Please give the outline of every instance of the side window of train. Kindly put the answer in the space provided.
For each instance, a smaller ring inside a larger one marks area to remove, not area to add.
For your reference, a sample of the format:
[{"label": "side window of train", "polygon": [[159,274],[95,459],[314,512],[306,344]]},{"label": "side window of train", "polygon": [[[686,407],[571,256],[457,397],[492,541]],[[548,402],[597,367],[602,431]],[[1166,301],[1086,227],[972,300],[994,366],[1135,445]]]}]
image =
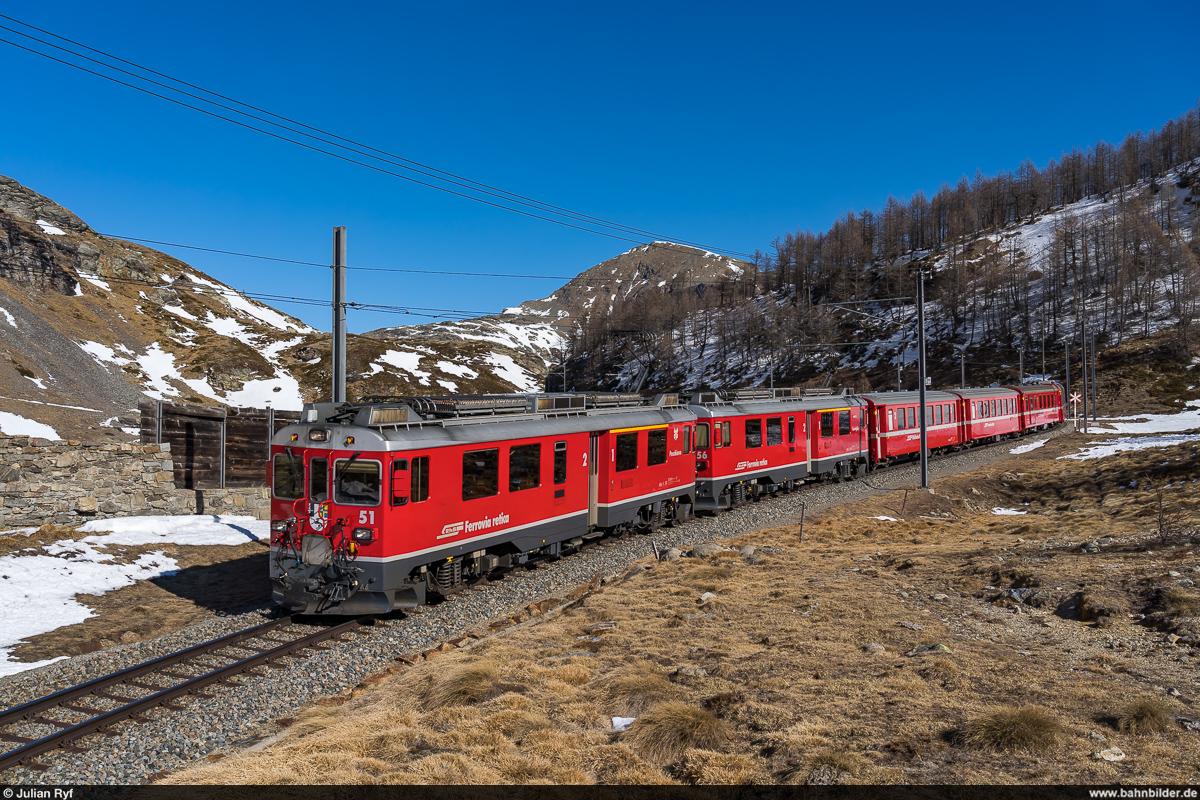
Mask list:
[{"label": "side window of train", "polygon": [[382,488],[381,464],[376,461],[344,459],[337,459],[334,463],[334,474],[335,478],[334,499],[336,503],[346,505],[371,506],[377,505],[381,502]]},{"label": "side window of train", "polygon": [[698,451],[709,447],[709,432],[710,428],[708,423],[698,423],[695,427],[695,447]]},{"label": "side window of train", "polygon": [[732,439],[731,434],[731,422],[726,421],[722,423],[722,440],[725,447],[731,446]]},{"label": "side window of train", "polygon": [[328,460],[323,458],[315,458],[310,461],[309,474],[309,499],[313,502],[323,502],[328,500]]},{"label": "side window of train", "polygon": [[647,466],[651,466],[660,465],[666,462],[667,456],[667,428],[662,428],[647,431]]},{"label": "side window of train", "polygon": [[272,480],[274,496],[279,499],[296,500],[304,496],[303,475],[303,464],[300,457],[283,453],[274,455],[272,469]]},{"label": "side window of train", "polygon": [[860,407],[859,422],[860,430],[865,430],[867,426],[867,409],[864,407]]},{"label": "side window of train", "polygon": [[684,427],[683,442],[683,448],[682,452],[686,455],[691,453],[691,444],[692,430],[690,426]]},{"label": "side window of train", "polygon": [[411,482],[410,497],[412,502],[423,502],[429,498],[429,456],[423,456],[411,459]]},{"label": "side window of train", "polygon": [[833,434],[833,412],[820,412],[820,431],[821,437],[831,437]]},{"label": "side window of train", "polygon": [[935,420],[934,424],[943,424],[943,406],[939,404],[935,406]]},{"label": "side window of train", "polygon": [[555,442],[554,454],[553,479],[555,485],[559,485],[565,483],[567,479],[567,443],[564,441]]},{"label": "side window of train", "polygon": [[888,409],[888,430],[896,430],[894,409]]},{"label": "side window of train", "polygon": [[390,503],[393,507],[406,505],[410,500],[411,486],[408,459],[396,459],[392,461],[389,488]]},{"label": "side window of train", "polygon": [[510,448],[509,469],[509,491],[513,492],[540,487],[540,456],[541,446],[539,442],[534,444],[513,446]]},{"label": "side window of train", "polygon": [[795,416],[788,416],[788,444],[794,444],[796,440],[795,425]]},{"label": "side window of train", "polygon": [[462,498],[465,501],[498,495],[499,477],[499,448],[463,452]]},{"label": "side window of train", "polygon": [[782,418],[768,418],[766,421],[766,426],[767,446],[781,445],[783,443],[782,428]]},{"label": "side window of train", "polygon": [[848,435],[851,431],[851,417],[850,410],[846,409],[838,412],[839,422],[838,431],[839,435]]},{"label": "side window of train", "polygon": [[745,420],[745,445],[747,449],[762,447],[762,419]]},{"label": "side window of train", "polygon": [[926,425],[928,426],[934,424],[934,412],[933,407],[927,405],[925,410],[926,412]]},{"label": "side window of train", "polygon": [[615,470],[619,472],[631,470],[637,468],[637,448],[638,432],[616,434],[615,461]]}]

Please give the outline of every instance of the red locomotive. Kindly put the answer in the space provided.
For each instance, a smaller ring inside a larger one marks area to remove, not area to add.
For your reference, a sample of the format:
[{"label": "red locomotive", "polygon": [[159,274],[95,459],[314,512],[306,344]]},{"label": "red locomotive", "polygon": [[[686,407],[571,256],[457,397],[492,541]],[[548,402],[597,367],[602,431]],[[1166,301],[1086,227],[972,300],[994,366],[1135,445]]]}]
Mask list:
[{"label": "red locomotive", "polygon": [[[915,455],[920,448],[917,393],[819,394],[783,389],[677,395],[569,394],[423,398],[305,406],[300,423],[283,428],[272,441],[269,482],[272,487],[271,577],[275,601],[299,613],[374,614],[422,604],[430,594],[446,595],[491,572],[579,548],[585,541],[612,533],[643,531],[689,518],[695,509],[717,511],[818,478],[849,478],[863,470]],[[1063,422],[1061,386],[1044,385],[926,393],[930,449],[956,448],[1048,427]]]},{"label": "red locomotive", "polygon": [[272,444],[272,577],[274,599],[300,613],[375,614],[423,603],[427,593],[449,594],[471,578],[539,556],[552,556],[608,532],[654,525],[689,517],[693,503],[695,466],[689,447],[693,417],[673,394],[646,401],[637,396],[517,396],[412,398],[405,402],[305,406],[300,424],[281,429]]}]

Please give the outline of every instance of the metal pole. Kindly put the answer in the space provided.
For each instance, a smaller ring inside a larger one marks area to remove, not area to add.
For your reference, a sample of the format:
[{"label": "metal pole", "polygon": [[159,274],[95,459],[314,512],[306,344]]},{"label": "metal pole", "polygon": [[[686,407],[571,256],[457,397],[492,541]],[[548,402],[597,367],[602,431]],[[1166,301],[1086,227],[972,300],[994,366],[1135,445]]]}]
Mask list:
[{"label": "metal pole", "polygon": [[901,365],[903,350],[903,346],[898,344],[897,357],[897,392],[902,391]]},{"label": "metal pole", "polygon": [[343,225],[333,229],[332,349],[331,367],[332,371],[332,402],[338,403],[346,402],[346,280],[347,230]]},{"label": "metal pole", "polygon": [[1085,330],[1080,330],[1081,346],[1081,375],[1083,410],[1083,429],[1086,433],[1088,429],[1088,393],[1089,389],[1088,380],[1088,363],[1087,334]]},{"label": "metal pole", "polygon": [[965,344],[963,348],[960,352],[961,366],[961,382],[960,384],[961,388],[966,388],[965,371],[965,351],[966,347]]},{"label": "metal pole", "polygon": [[1097,421],[1097,408],[1096,363],[1097,357],[1096,352],[1094,331],[1090,336],[1091,362],[1091,379],[1092,401],[1092,415],[1093,421]]},{"label": "metal pole", "polygon": [[1070,360],[1069,351],[1070,339],[1064,339],[1064,404],[1071,393],[1070,372]]},{"label": "metal pole", "polygon": [[920,457],[921,488],[929,489],[927,434],[926,377],[924,303],[924,286],[925,275],[924,271],[918,271],[917,313],[918,317],[918,359],[919,381]]},{"label": "metal pole", "polygon": [[1019,353],[1019,380],[1018,385],[1023,385],[1024,381],[1023,353],[1022,349]]}]

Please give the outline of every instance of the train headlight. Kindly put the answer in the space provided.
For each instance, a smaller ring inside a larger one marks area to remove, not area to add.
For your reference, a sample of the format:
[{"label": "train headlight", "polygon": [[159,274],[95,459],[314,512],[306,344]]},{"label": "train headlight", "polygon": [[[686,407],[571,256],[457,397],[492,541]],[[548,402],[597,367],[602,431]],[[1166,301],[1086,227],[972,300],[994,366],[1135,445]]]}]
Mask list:
[{"label": "train headlight", "polygon": [[353,540],[361,544],[369,544],[374,541],[375,535],[375,531],[371,528],[364,527],[354,528],[352,535]]},{"label": "train headlight", "polygon": [[700,472],[706,471],[708,468],[708,461],[697,461],[696,466],[697,471]]},{"label": "train headlight", "polygon": [[328,441],[329,431],[325,429],[311,429],[308,433],[308,440],[316,442],[324,442]]},{"label": "train headlight", "polygon": [[272,520],[270,524],[270,529],[275,532],[284,532],[288,530],[289,526],[289,520]]}]

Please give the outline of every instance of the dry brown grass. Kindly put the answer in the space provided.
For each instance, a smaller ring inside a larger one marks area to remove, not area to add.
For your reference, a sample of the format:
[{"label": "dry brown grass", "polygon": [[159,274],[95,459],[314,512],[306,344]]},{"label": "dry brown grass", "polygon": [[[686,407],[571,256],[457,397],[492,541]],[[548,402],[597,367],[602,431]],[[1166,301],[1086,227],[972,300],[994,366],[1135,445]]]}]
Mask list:
[{"label": "dry brown grass", "polygon": [[1033,707],[999,709],[969,722],[963,734],[963,742],[976,748],[1012,751],[1046,749],[1054,746],[1062,730],[1062,725],[1056,717],[1044,709]]},{"label": "dry brown grass", "polygon": [[427,710],[439,709],[447,706],[477,703],[485,699],[494,689],[500,674],[498,666],[489,660],[457,666],[435,682],[423,693],[422,706]]},{"label": "dry brown grass", "polygon": [[650,760],[661,763],[673,763],[679,760],[685,751],[692,748],[710,750],[724,744],[730,737],[728,725],[708,711],[680,701],[667,701],[656,706],[630,726],[621,738]]},{"label": "dry brown grass", "polygon": [[1166,613],[1174,617],[1193,617],[1200,616],[1200,594],[1189,592],[1179,587],[1171,587],[1159,592],[1159,603]]},{"label": "dry brown grass", "polygon": [[604,685],[603,690],[604,696],[617,716],[637,716],[653,706],[664,701],[681,697],[683,693],[679,686],[670,682],[659,672],[646,665],[618,670]]},{"label": "dry brown grass", "polygon": [[1157,734],[1165,732],[1171,728],[1173,723],[1173,716],[1169,707],[1162,702],[1155,698],[1146,697],[1133,701],[1123,708],[1117,719],[1117,726],[1120,731],[1137,735]]}]

